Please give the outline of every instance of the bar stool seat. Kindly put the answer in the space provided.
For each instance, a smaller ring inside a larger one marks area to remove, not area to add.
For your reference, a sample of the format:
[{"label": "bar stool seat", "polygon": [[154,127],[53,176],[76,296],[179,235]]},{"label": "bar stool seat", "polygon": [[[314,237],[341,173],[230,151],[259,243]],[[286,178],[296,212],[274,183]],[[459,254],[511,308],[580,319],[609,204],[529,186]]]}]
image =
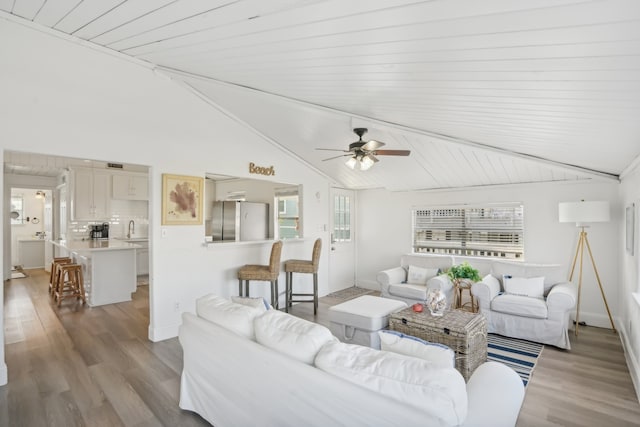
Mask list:
[{"label": "bar stool seat", "polygon": [[244,296],[249,296],[249,283],[251,280],[258,281],[268,281],[271,285],[271,306],[278,310],[279,289],[278,288],[278,278],[280,271],[280,263],[282,247],[282,241],[277,241],[272,246],[269,265],[255,265],[251,264],[241,267],[238,271],[237,275],[239,282],[239,295],[243,297],[242,285],[244,281],[245,287]]},{"label": "bar stool seat", "polygon": [[57,272],[57,268],[58,264],[68,264],[72,263],[72,259],[69,257],[54,257],[52,261],[50,269],[49,292],[50,296],[54,296],[55,290],[57,286],[57,279],[58,275]]},{"label": "bar stool seat", "polygon": [[[293,302],[312,302],[314,306],[314,315],[317,315],[318,301],[318,275],[317,277],[322,242],[319,237],[314,243],[311,260],[305,260],[293,259],[285,261],[284,266],[286,277],[286,297],[285,312],[291,307]],[[313,289],[312,293],[293,293],[293,273],[313,274]],[[294,299],[294,297],[306,297],[303,299]]]},{"label": "bar stool seat", "polygon": [[64,298],[75,298],[78,300],[82,300],[83,304],[86,303],[86,298],[85,294],[82,270],[82,266],[78,264],[60,264],[57,266],[58,272],[57,285],[54,296],[58,306],[60,306]]}]

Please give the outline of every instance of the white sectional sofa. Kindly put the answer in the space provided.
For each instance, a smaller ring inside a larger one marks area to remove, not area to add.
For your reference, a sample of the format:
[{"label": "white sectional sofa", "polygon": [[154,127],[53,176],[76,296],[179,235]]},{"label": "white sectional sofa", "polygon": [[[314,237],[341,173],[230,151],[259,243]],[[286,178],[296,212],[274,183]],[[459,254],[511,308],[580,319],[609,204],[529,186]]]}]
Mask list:
[{"label": "white sectional sofa", "polygon": [[197,315],[184,313],[179,339],[184,351],[184,365],[181,378],[180,407],[197,413],[217,427],[232,426],[446,426],[453,425],[476,426],[514,426],[525,394],[524,386],[514,370],[495,362],[487,362],[476,370],[466,385],[456,369],[442,367],[427,360],[401,354],[380,351],[357,345],[341,343],[323,326],[300,319],[278,311],[245,306],[211,295],[198,300]]}]

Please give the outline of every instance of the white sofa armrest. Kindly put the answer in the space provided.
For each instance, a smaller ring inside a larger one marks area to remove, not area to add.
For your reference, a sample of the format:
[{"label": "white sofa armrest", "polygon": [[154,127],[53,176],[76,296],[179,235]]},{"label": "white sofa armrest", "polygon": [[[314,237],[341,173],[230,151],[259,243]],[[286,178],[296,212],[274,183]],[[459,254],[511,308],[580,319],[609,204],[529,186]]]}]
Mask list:
[{"label": "white sofa armrest", "polygon": [[377,274],[376,279],[380,285],[382,293],[388,293],[388,289],[391,284],[396,284],[401,283],[407,279],[407,271],[402,267],[397,267],[381,271]]},{"label": "white sofa armrest", "polygon": [[480,308],[489,309],[491,301],[498,295],[500,291],[500,287],[499,283],[488,283],[481,281],[473,284],[471,288],[471,294],[478,299]]},{"label": "white sofa armrest", "polygon": [[565,282],[554,285],[547,296],[547,305],[549,312],[565,312],[571,309],[576,305],[577,297],[577,288],[575,284],[571,282]]},{"label": "white sofa armrest", "polygon": [[500,363],[494,362],[485,362],[476,369],[467,383],[468,413],[464,427],[484,427],[488,426],[497,427],[508,426],[513,427],[516,423],[524,397],[524,386],[522,380],[514,370]]},{"label": "white sofa armrest", "polygon": [[453,288],[453,284],[447,275],[443,274],[431,278],[427,281],[426,285],[428,289],[440,289],[446,294]]}]

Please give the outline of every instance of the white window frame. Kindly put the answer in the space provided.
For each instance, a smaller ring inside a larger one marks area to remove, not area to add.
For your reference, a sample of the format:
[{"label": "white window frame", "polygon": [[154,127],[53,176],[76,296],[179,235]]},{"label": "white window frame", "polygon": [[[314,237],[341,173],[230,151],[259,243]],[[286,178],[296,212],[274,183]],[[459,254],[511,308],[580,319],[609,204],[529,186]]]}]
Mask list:
[{"label": "white window frame", "polygon": [[514,260],[524,260],[524,205],[520,202],[506,202],[493,204],[475,205],[458,205],[415,207],[412,211],[412,252],[417,253],[425,253],[496,258]]}]

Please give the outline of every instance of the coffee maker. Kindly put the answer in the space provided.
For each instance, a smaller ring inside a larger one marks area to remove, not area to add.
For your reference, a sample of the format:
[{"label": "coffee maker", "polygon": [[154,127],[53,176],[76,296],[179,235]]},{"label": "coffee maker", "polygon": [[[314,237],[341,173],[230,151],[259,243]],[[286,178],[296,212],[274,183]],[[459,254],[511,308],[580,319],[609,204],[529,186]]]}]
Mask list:
[{"label": "coffee maker", "polygon": [[90,238],[93,239],[108,239],[109,237],[109,223],[105,223],[101,224],[95,225],[90,225]]}]

